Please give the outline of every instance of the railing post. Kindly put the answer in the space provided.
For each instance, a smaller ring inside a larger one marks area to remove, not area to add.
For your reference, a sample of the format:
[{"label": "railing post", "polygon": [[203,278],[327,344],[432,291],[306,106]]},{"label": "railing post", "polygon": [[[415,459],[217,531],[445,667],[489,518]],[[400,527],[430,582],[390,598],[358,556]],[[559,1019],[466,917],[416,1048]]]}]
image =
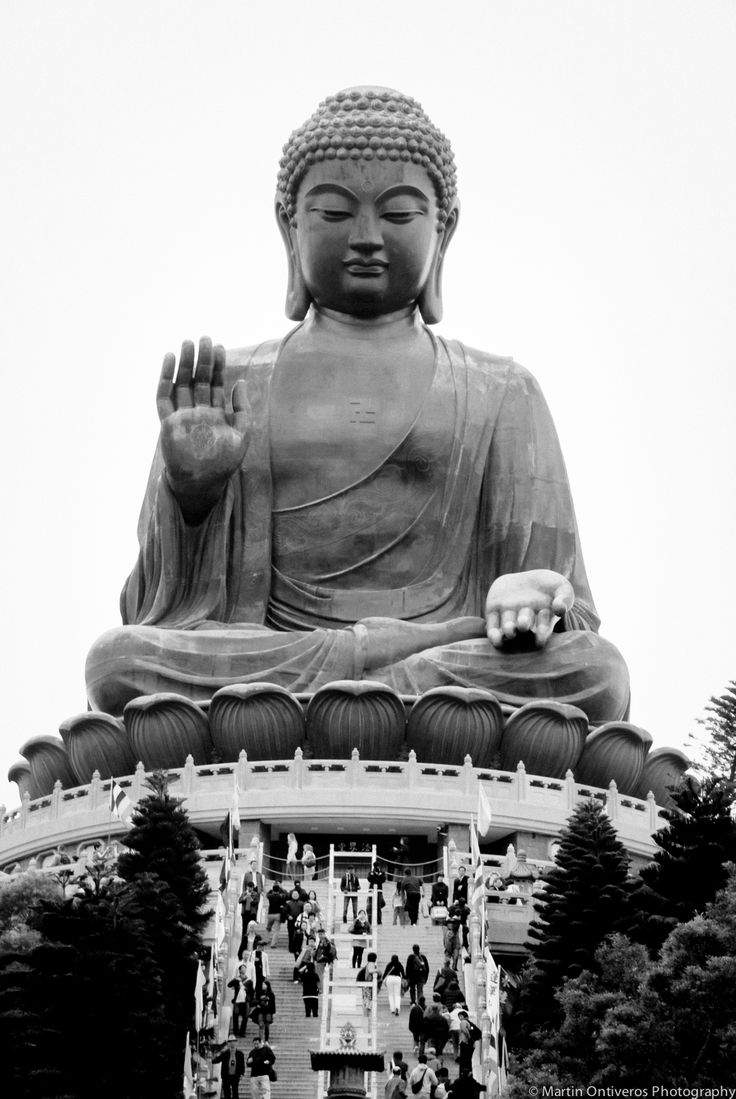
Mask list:
[{"label": "railing post", "polygon": [[567,797],[567,806],[568,812],[572,812],[575,807],[577,799],[577,788],[573,771],[568,769],[565,776],[565,786]]},{"label": "railing post", "polygon": [[528,783],[526,771],[524,763],[520,759],[516,769],[516,784],[517,800],[521,802],[526,801],[527,797]]},{"label": "railing post", "polygon": [[609,785],[607,793],[607,809],[609,818],[613,823],[618,817],[618,791],[616,782],[612,779]]},{"label": "railing post", "polygon": [[182,794],[186,797],[190,796],[193,790],[195,772],[193,756],[189,753],[186,758],[184,767],[181,774],[182,790]]},{"label": "railing post", "polygon": [[237,768],[237,784],[240,791],[244,791],[247,785],[248,771],[248,759],[245,749],[241,749],[238,759]]},{"label": "railing post", "polygon": [[293,760],[290,766],[290,784],[293,789],[302,789],[304,784],[305,765],[302,747],[296,747]]},{"label": "railing post", "polygon": [[102,788],[101,777],[99,770],[95,769],[92,775],[89,790],[88,801],[88,805],[91,810],[95,810],[100,804]]},{"label": "railing post", "polygon": [[411,749],[409,753],[407,762],[405,768],[406,782],[409,789],[413,789],[421,779],[421,768],[417,760],[417,756],[415,750]]},{"label": "railing post", "polygon": [[62,788],[61,781],[57,779],[54,784],[54,785],[51,797],[51,815],[52,819],[58,819],[60,811],[61,794]]},{"label": "railing post", "polygon": [[132,796],[132,800],[136,802],[141,799],[143,786],[145,779],[145,769],[141,760],[136,766],[131,790]]},{"label": "railing post", "polygon": [[355,746],[352,751],[347,771],[348,784],[352,787],[360,785],[362,773],[359,750]]},{"label": "railing post", "polygon": [[31,800],[29,792],[27,790],[22,797],[20,813],[20,825],[23,830],[27,827],[30,813],[30,808]]},{"label": "railing post", "polygon": [[656,801],[653,792],[650,790],[647,794],[646,798],[648,809],[649,823],[648,830],[650,834],[655,832],[658,830]]},{"label": "railing post", "polygon": [[472,757],[467,753],[464,758],[463,765],[462,779],[463,793],[469,796],[473,791],[474,784],[477,792],[477,780],[475,780],[475,773],[473,768]]}]

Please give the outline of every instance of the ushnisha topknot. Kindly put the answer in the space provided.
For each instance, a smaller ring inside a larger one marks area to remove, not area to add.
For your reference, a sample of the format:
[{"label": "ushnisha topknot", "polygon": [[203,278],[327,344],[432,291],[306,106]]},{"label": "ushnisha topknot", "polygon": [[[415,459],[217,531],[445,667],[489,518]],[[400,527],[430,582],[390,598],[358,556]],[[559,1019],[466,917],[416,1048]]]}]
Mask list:
[{"label": "ushnisha topknot", "polygon": [[425,167],[434,185],[438,204],[438,231],[442,230],[456,199],[456,175],[454,159],[450,143],[431,121],[416,100],[397,91],[375,87],[358,87],[344,90],[324,100],[313,115],[291,135],[283,150],[277,184],[277,190],[291,222],[295,223],[297,191],[302,179],[312,164],[331,159],[395,160],[410,161]]}]

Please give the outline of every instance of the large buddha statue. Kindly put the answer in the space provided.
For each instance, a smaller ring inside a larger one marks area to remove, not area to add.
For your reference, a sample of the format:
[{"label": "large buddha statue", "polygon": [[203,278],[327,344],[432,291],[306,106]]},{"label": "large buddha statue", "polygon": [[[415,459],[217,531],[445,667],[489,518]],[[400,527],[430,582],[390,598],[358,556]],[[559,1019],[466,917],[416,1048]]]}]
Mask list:
[{"label": "large buddha statue", "polygon": [[91,706],[118,715],[133,696],[171,690],[204,701],[225,684],[270,681],[296,692],[312,692],[330,681],[370,679],[415,696],[441,684],[486,688],[512,707],[540,698],[575,704],[595,723],[626,718],[629,695],[627,671],[618,650],[597,635],[599,622],[587,581],[566,472],[549,412],[534,378],[518,364],[439,336],[430,327],[442,318],[442,260],[459,221],[451,147],[413,99],[384,88],[354,88],[327,99],[284,147],[275,208],[289,263],[287,315],[298,324],[282,339],[227,351],[205,338],[164,359],[156,398],[162,427],[139,523],[140,555],[122,593],[123,626],[102,635],[88,656],[87,679]]}]

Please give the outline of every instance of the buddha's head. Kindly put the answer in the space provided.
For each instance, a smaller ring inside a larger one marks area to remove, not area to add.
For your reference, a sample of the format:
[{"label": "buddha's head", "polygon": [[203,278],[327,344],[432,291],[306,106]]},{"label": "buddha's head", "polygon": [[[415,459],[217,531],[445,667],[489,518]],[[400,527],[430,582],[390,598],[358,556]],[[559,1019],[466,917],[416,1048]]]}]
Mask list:
[{"label": "buddha's head", "polygon": [[428,324],[440,320],[442,312],[441,273],[444,254],[458,219],[454,160],[450,145],[413,99],[389,89],[360,86],[327,98],[304,125],[292,134],[284,149],[278,180],[276,210],[289,261],[289,285],[286,310],[291,319],[302,320],[311,304],[360,317],[376,318],[417,304]]}]

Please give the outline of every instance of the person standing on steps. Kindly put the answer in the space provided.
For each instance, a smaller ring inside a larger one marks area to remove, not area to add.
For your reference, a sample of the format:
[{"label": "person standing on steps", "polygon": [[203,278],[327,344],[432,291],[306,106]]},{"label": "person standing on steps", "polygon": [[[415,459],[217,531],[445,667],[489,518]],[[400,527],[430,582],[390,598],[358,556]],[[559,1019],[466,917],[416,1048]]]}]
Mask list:
[{"label": "person standing on steps", "polygon": [[291,832],[287,834],[287,849],[285,873],[286,878],[296,882],[299,873],[298,852],[298,842],[294,833]]},{"label": "person standing on steps", "polygon": [[343,905],[343,911],[342,924],[347,923],[348,908],[352,904],[353,916],[353,920],[357,919],[358,913],[358,895],[360,888],[360,883],[354,866],[350,866],[347,871],[342,877],[340,883],[340,889],[344,896]]},{"label": "person standing on steps", "polygon": [[405,969],[410,995],[410,1002],[414,1004],[423,996],[424,988],[429,976],[429,964],[425,955],[420,952],[419,944],[413,944],[412,953],[408,956]]},{"label": "person standing on steps", "polygon": [[270,1035],[270,1029],[276,1009],[275,995],[269,980],[263,979],[261,994],[257,996],[250,1018],[259,1026],[259,1038],[267,1043]]},{"label": "person standing on steps", "polygon": [[371,927],[365,910],[361,908],[356,919],[350,926],[350,932],[351,936],[361,936],[361,938],[353,940],[351,966],[352,968],[356,969],[361,967],[364,950],[367,944],[367,938],[371,933]]},{"label": "person standing on steps", "polygon": [[275,1061],[275,1056],[268,1043],[257,1037],[254,1041],[253,1047],[247,1058],[246,1064],[251,1073],[251,1093],[252,1099],[271,1099],[271,1075]]},{"label": "person standing on steps", "polygon": [[479,1094],[487,1090],[486,1086],[481,1084],[472,1076],[472,1072],[470,1068],[465,1067],[460,1069],[460,1074],[452,1084],[447,1093],[450,1099],[476,1099]]},{"label": "person standing on steps", "polygon": [[430,1099],[432,1092],[432,1088],[436,1087],[438,1081],[434,1071],[427,1065],[427,1058],[425,1054],[420,1054],[418,1058],[418,1063],[409,1076],[408,1081],[408,1093],[416,1096],[420,1099]]},{"label": "person standing on steps", "polygon": [[458,875],[453,884],[452,900],[454,904],[458,902],[464,905],[468,904],[468,892],[469,880],[467,875],[465,866],[461,864],[458,868]]},{"label": "person standing on steps", "polygon": [[333,962],[337,959],[337,950],[334,941],[329,938],[321,927],[318,932],[318,938],[315,959],[316,967],[321,981],[323,980],[325,969],[331,966]]},{"label": "person standing on steps", "polygon": [[375,975],[377,982],[377,991],[380,991],[381,983],[381,978],[378,970],[376,953],[372,951],[367,954],[367,964],[356,974],[356,980],[362,984],[362,1003],[364,1015],[370,1016],[373,1000],[373,978]]},{"label": "person standing on steps", "polygon": [[408,1026],[414,1041],[414,1047],[413,1052],[416,1054],[424,1052],[425,1043],[424,1014],[426,1007],[426,1001],[424,997],[420,996],[410,1009]]},{"label": "person standing on steps", "polygon": [[382,923],[382,910],[386,903],[383,894],[383,886],[386,879],[386,875],[377,862],[374,862],[367,878],[369,894],[368,893],[367,912],[369,922],[374,923],[373,902],[373,890],[376,889],[377,893],[377,913],[375,917],[376,924],[380,926]]},{"label": "person standing on steps", "polygon": [[393,954],[383,973],[383,980],[387,988],[389,1003],[389,1009],[394,1015],[398,1016],[400,1012],[402,985],[402,981],[405,977],[405,970],[397,955]]},{"label": "person standing on steps", "polygon": [[407,1088],[406,1083],[402,1077],[400,1068],[394,1066],[391,1070],[391,1076],[387,1082],[384,1091],[384,1099],[403,1099],[407,1094]]},{"label": "person standing on steps", "polygon": [[302,993],[306,1017],[318,1018],[318,1001],[320,986],[320,978],[313,961],[308,961],[301,972],[301,976],[303,992]]},{"label": "person standing on steps", "polygon": [[240,1080],[244,1074],[246,1066],[243,1053],[236,1048],[237,1044],[235,1036],[230,1036],[228,1040],[226,1049],[214,1058],[213,1064],[221,1064],[222,1099],[238,1099],[238,1092]]},{"label": "person standing on steps", "polygon": [[247,1029],[247,1021],[255,999],[255,989],[253,979],[249,977],[247,964],[241,964],[236,975],[228,984],[233,990],[232,1010],[233,1014],[233,1029],[237,1037],[244,1037]]},{"label": "person standing on steps", "polygon": [[423,884],[421,879],[414,875],[410,867],[406,867],[401,883],[401,890],[404,900],[404,905],[409,921],[412,926],[416,926],[418,919]]},{"label": "person standing on steps", "polygon": [[286,900],[286,896],[278,883],[274,883],[272,887],[267,894],[268,911],[266,924],[267,932],[270,936],[270,945],[271,949],[275,949],[277,945],[281,923],[284,913],[284,907]]},{"label": "person standing on steps", "polygon": [[403,926],[405,922],[404,896],[401,887],[402,883],[397,880],[391,904],[393,913],[393,925]]},{"label": "person standing on steps", "polygon": [[293,954],[295,953],[295,925],[304,908],[304,902],[300,897],[298,890],[294,889],[284,906],[284,912],[286,916],[289,951]]},{"label": "person standing on steps", "polygon": [[312,845],[304,842],[301,860],[303,871],[303,880],[307,882],[311,881],[314,877],[316,865],[316,857]]}]

